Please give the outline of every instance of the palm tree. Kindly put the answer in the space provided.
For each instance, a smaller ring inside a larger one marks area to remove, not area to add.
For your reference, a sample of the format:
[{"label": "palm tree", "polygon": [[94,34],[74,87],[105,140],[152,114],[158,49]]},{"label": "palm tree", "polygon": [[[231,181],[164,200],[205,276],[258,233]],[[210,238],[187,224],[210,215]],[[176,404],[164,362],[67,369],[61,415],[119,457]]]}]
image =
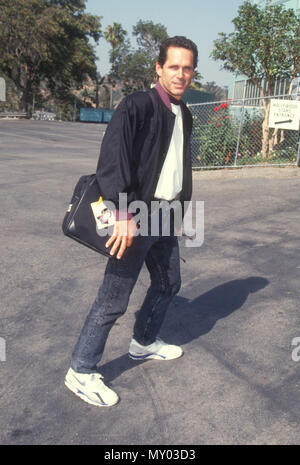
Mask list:
[{"label": "palm tree", "polygon": [[114,22],[112,26],[110,25],[109,25],[104,33],[104,36],[107,42],[110,43],[111,47],[114,49],[123,42],[127,34],[127,33],[122,27],[120,23],[118,23]]},{"label": "palm tree", "polygon": [[[113,25],[108,25],[104,33],[104,36],[107,42],[111,45],[112,49],[112,52],[120,45],[124,44],[126,36],[127,36],[127,31],[123,29],[121,24],[119,23],[114,22]],[[112,89],[113,85],[109,82],[110,90],[110,108],[114,107],[113,106],[112,97]],[[110,55],[110,60],[113,66],[115,58],[113,52]]]}]

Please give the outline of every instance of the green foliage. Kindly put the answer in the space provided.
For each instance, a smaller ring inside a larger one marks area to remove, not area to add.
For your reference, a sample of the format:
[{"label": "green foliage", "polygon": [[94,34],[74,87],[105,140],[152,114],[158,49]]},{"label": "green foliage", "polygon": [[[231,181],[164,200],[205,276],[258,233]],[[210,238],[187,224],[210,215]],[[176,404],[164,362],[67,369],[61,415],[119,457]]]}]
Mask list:
[{"label": "green foliage", "polygon": [[95,76],[96,72],[95,62],[96,58],[94,50],[89,41],[90,38],[98,41],[101,35],[100,17],[84,13],[85,5],[84,0],[9,0],[0,0],[0,70],[12,80],[22,95],[22,109],[30,113],[33,92],[37,91],[42,81],[46,83],[52,94],[59,99],[69,99],[71,87],[80,87],[87,76]]},{"label": "green foliage", "polygon": [[123,91],[126,96],[136,90],[142,90],[150,87],[151,83],[155,81],[155,63],[158,53],[160,43],[165,40],[168,36],[166,29],[162,24],[155,24],[151,21],[140,21],[133,27],[133,35],[136,39],[138,47],[134,48],[131,44],[121,25],[117,24],[116,30],[122,31],[120,39],[113,44],[112,41],[107,39],[112,44],[112,49],[110,55],[111,69],[110,76],[112,80],[122,81],[123,86]]},{"label": "green foliage", "polygon": [[231,72],[246,76],[263,91],[260,85],[261,79],[266,77],[268,81],[268,95],[273,95],[275,79],[279,77],[291,77],[300,72],[300,31],[299,20],[293,9],[286,9],[280,5],[269,5],[263,9],[257,5],[253,5],[250,1],[246,1],[238,10],[238,16],[232,20],[236,30],[231,34],[219,33],[219,38],[214,43],[214,49],[211,55],[215,60],[222,60],[223,68]]},{"label": "green foliage", "polygon": [[213,94],[215,98],[215,101],[222,101],[226,99],[227,99],[227,95],[228,93],[227,88],[224,88],[217,85],[215,81],[209,81],[211,82],[206,82],[206,84],[204,85],[202,85],[202,89],[207,92]]},{"label": "green foliage", "polygon": [[[231,34],[220,33],[219,38],[214,43],[214,49],[211,55],[215,60],[222,60],[223,68],[231,72],[246,76],[259,88],[261,97],[274,95],[274,88],[276,79],[286,77],[290,78],[290,82],[300,71],[300,27],[298,15],[291,9],[286,9],[281,5],[274,5],[268,4],[265,8],[261,8],[247,0],[238,10],[238,15],[233,21],[236,30]],[[263,157],[272,156],[273,146],[272,141],[275,131],[268,127],[270,100],[265,98],[262,102],[265,110],[265,115],[262,125],[264,129],[262,133],[261,146]],[[266,92],[261,79],[267,79],[267,90]]]},{"label": "green foliage", "polygon": [[242,142],[245,145],[241,147],[240,153],[240,157],[237,158],[237,164],[252,164],[256,163],[256,159],[257,153],[259,153],[261,149],[262,129],[262,125],[263,119],[262,115],[258,113],[256,114],[252,112],[250,113],[246,110],[241,130],[242,136]]},{"label": "green foliage", "polygon": [[194,117],[194,134],[193,139],[197,144],[196,152],[198,153],[197,158],[200,166],[220,166],[233,165],[235,162],[237,145],[239,148],[239,152],[237,155],[237,165],[243,160],[249,157],[252,149],[253,139],[249,134],[254,132],[251,128],[255,120],[251,119],[249,115],[246,114],[239,136],[239,117],[234,119],[234,115],[229,109],[229,102],[224,102],[219,105],[211,106],[204,118],[201,122],[197,117]]},{"label": "green foliage", "polygon": [[299,137],[297,131],[279,131],[278,138],[279,140],[275,148],[267,159],[261,150],[262,128],[263,115],[259,112],[254,112],[253,109],[244,113],[235,111],[233,107],[230,110],[229,102],[214,107],[210,106],[210,109],[206,113],[202,110],[202,118],[194,116],[194,127],[192,147],[199,166],[229,166],[254,165],[262,163],[295,163],[297,155],[297,146]]},{"label": "green foliage", "polygon": [[194,121],[194,132],[199,144],[199,149],[200,155],[197,157],[201,166],[223,166],[226,164],[233,162],[237,140],[237,130],[229,114],[228,107],[228,103],[225,103],[210,109],[207,115],[207,120],[203,124],[199,124],[199,121]]},{"label": "green foliage", "polygon": [[143,90],[150,87],[150,85],[154,78],[153,67],[152,63],[143,52],[137,50],[124,54],[120,54],[119,56],[112,66],[112,70],[111,77],[116,80],[120,80],[122,82],[123,92],[126,96],[137,90]]},{"label": "green foliage", "polygon": [[133,28],[133,37],[135,35],[138,46],[139,51],[144,53],[155,62],[158,54],[159,47],[162,42],[168,38],[166,27],[161,24],[155,24],[151,21],[145,21],[139,20],[137,24]]},{"label": "green foliage", "polygon": [[127,32],[122,28],[121,24],[117,23],[114,22],[112,26],[110,25],[109,25],[104,33],[104,36],[107,42],[109,42],[112,48],[113,49],[114,49],[119,45],[124,42],[125,39],[127,35]]}]

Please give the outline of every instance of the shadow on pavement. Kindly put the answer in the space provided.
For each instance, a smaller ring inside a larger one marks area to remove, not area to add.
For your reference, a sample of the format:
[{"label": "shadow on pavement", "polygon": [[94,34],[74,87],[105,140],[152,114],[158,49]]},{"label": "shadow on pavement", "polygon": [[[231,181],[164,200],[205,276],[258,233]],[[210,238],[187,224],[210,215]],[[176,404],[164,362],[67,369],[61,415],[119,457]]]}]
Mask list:
[{"label": "shadow on pavement", "polygon": [[171,321],[184,326],[183,331],[176,331],[176,335],[172,335],[166,326],[165,331],[166,336],[172,337],[173,342],[177,344],[185,344],[209,332],[214,326],[219,319],[225,318],[235,311],[241,308],[248,298],[249,294],[256,292],[266,287],[269,283],[267,279],[260,277],[251,277],[244,279],[232,280],[214,288],[207,292],[192,300],[189,300],[180,296],[175,297],[166,317]]},{"label": "shadow on pavement", "polygon": [[[161,334],[162,338],[171,343],[181,345],[186,344],[197,338],[208,333],[214,326],[219,319],[225,318],[235,311],[241,308],[246,301],[249,295],[262,289],[268,285],[269,281],[265,278],[256,276],[243,279],[233,280],[216,287],[194,299],[192,301],[180,296],[176,296],[167,312],[166,319]],[[113,380],[126,371],[148,361],[135,361],[129,358],[127,353],[109,362],[102,366],[99,370],[108,382]]]}]

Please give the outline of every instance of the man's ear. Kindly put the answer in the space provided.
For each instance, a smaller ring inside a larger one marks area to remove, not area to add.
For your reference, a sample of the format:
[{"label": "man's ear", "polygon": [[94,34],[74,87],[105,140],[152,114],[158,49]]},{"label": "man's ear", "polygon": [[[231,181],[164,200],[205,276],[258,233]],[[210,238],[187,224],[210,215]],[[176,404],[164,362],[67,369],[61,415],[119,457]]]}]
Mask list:
[{"label": "man's ear", "polygon": [[160,64],[157,62],[156,63],[156,72],[159,77],[161,77],[162,72],[162,68]]}]

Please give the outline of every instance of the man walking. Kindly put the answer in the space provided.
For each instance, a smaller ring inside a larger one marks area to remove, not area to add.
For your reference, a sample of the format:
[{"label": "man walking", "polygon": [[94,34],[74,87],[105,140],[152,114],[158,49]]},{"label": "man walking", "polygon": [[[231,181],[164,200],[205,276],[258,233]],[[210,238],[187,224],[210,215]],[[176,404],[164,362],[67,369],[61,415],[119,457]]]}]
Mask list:
[{"label": "man walking", "polygon": [[[196,45],[184,37],[178,36],[167,39],[161,46],[156,68],[158,82],[154,88],[145,92],[136,92],[124,99],[117,108],[108,126],[103,140],[96,174],[103,199],[114,203],[117,211],[114,233],[107,241],[107,247],[111,247],[103,282],[88,315],[72,355],[71,366],[65,378],[65,385],[86,402],[99,406],[112,406],[119,401],[118,395],[104,384],[103,377],[97,372],[97,365],[101,359],[109,332],[117,319],[125,313],[131,293],[144,262],[150,274],[151,283],[141,308],[138,313],[129,349],[129,356],[135,360],[157,359],[168,360],[180,357],[184,353],[180,347],[166,343],[157,337],[168,307],[181,285],[178,241],[174,229],[174,215],[171,215],[170,235],[162,234],[164,214],[159,210],[159,235],[136,235],[138,226],[128,209],[131,202],[139,200],[148,205],[154,200],[171,202],[176,198],[182,205],[191,199],[192,187],[192,175],[190,153],[190,138],[192,127],[192,116],[180,98],[190,84],[197,64],[198,54]],[[119,201],[119,193],[127,193],[127,209],[123,208]],[[152,217],[149,213],[150,225]]]}]

